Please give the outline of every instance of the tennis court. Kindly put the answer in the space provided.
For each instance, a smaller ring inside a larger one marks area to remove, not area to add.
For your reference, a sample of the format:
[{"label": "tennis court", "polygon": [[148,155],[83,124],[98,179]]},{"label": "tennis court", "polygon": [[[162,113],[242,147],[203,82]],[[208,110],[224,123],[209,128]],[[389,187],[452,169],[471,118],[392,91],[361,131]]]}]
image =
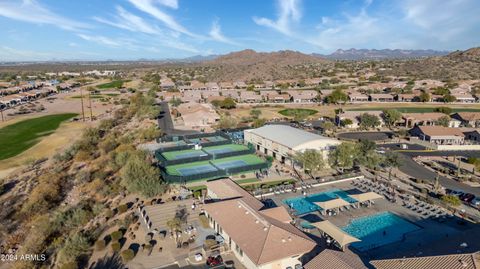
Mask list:
[{"label": "tennis court", "polygon": [[211,172],[219,170],[213,166],[207,161],[203,161],[201,162],[188,163],[184,164],[167,166],[166,169],[167,173],[171,175],[186,176],[187,176],[206,173]]},{"label": "tennis court", "polygon": [[185,150],[166,152],[162,153],[163,157],[167,160],[175,160],[188,158],[195,157],[203,156],[207,156],[207,155],[204,151],[200,150],[195,150],[191,149],[193,150]]},{"label": "tennis court", "polygon": [[242,151],[250,149],[246,146],[237,144],[225,144],[227,145],[223,145],[207,147],[203,148],[204,151],[211,155],[213,155],[231,152]]},{"label": "tennis court", "polygon": [[212,142],[226,141],[227,139],[221,136],[211,136],[207,137],[195,138],[190,138],[188,139],[189,141],[194,143],[199,144],[205,143]]},{"label": "tennis court", "polygon": [[246,154],[248,155],[244,155],[231,157],[219,159],[212,161],[213,164],[221,169],[227,169],[251,165],[265,163],[262,159],[255,155],[251,154]]}]

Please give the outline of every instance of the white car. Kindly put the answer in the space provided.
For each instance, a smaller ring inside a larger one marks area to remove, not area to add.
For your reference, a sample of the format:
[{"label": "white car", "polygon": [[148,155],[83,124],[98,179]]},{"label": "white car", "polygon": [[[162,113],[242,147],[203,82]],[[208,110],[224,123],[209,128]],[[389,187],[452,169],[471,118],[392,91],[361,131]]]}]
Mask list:
[{"label": "white car", "polygon": [[199,262],[202,261],[203,257],[201,253],[198,253],[194,255],[194,257],[195,261]]}]

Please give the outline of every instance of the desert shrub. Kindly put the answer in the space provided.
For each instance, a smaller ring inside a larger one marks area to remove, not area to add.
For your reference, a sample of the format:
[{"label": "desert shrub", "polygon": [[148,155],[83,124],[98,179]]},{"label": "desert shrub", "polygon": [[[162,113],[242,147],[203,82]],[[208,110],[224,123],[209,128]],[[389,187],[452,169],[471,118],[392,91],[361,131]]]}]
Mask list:
[{"label": "desert shrub", "polygon": [[117,209],[119,214],[124,213],[128,210],[128,206],[125,204],[121,204],[123,205],[119,205]]},{"label": "desert shrub", "polygon": [[135,255],[133,250],[131,249],[127,249],[123,251],[122,250],[121,255],[122,259],[125,263],[133,259]]},{"label": "desert shrub", "polygon": [[96,241],[95,246],[96,250],[101,251],[105,249],[106,245],[106,244],[105,240],[101,239],[100,239]]},{"label": "desert shrub", "polygon": [[121,239],[123,236],[122,230],[121,232],[120,230],[118,231],[112,232],[110,235],[110,236],[113,241],[117,241]]},{"label": "desert shrub", "polygon": [[114,252],[116,252],[120,251],[121,247],[121,246],[120,242],[116,241],[111,243],[111,247]]}]

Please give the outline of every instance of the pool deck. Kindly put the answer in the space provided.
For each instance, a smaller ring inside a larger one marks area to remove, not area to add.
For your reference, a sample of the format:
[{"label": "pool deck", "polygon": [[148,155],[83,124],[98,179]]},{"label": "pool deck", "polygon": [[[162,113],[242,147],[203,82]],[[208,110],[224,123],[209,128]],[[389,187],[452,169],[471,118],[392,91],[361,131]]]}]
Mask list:
[{"label": "pool deck", "polygon": [[[355,209],[345,210],[334,216],[328,216],[322,215],[318,212],[313,212],[303,215],[294,217],[299,221],[304,220],[311,222],[315,222],[323,220],[328,220],[339,227],[345,226],[353,219],[375,214],[380,212],[389,211],[423,228],[406,234],[404,241],[396,242],[363,252],[359,252],[351,248],[351,250],[366,259],[374,259],[397,258],[405,256],[408,252],[411,256],[412,250],[416,250],[415,255],[420,255],[433,247],[435,242],[442,238],[448,239],[458,237],[467,230],[474,229],[474,225],[457,225],[458,218],[449,219],[445,222],[441,223],[430,219],[426,219],[417,213],[403,207],[398,203],[394,203],[390,202],[385,199],[377,199],[371,207],[362,207]],[[359,192],[359,190],[349,182],[341,182],[323,186],[315,187],[307,190],[307,195],[313,194],[326,191],[337,188],[347,192]],[[302,196],[301,190],[294,193],[277,194],[269,197],[279,206],[283,206],[289,208],[281,201],[287,198]],[[313,235],[318,236],[318,231],[310,231]],[[457,251],[463,251],[458,245],[452,247],[460,249]],[[448,240],[444,240],[443,244],[448,244]]]}]

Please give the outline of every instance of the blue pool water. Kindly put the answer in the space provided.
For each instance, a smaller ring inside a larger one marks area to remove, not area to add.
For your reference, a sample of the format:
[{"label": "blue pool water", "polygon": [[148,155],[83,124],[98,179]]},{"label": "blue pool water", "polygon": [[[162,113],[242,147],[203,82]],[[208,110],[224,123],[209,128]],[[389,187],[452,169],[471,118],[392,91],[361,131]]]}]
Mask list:
[{"label": "blue pool water", "polygon": [[314,204],[314,202],[323,202],[328,201],[334,199],[341,198],[346,201],[350,203],[354,203],[357,201],[350,197],[349,197],[347,193],[339,189],[332,189],[332,190],[311,195],[303,197],[303,196],[296,197],[283,200],[283,203],[295,210],[295,215],[301,215],[319,210],[322,208]]},{"label": "blue pool water", "polygon": [[404,235],[407,233],[421,229],[420,227],[390,212],[384,212],[377,214],[355,219],[351,221],[348,225],[342,228],[345,232],[363,241],[350,244],[353,247],[360,251],[364,251],[376,248],[381,246],[400,241],[402,240]]}]

